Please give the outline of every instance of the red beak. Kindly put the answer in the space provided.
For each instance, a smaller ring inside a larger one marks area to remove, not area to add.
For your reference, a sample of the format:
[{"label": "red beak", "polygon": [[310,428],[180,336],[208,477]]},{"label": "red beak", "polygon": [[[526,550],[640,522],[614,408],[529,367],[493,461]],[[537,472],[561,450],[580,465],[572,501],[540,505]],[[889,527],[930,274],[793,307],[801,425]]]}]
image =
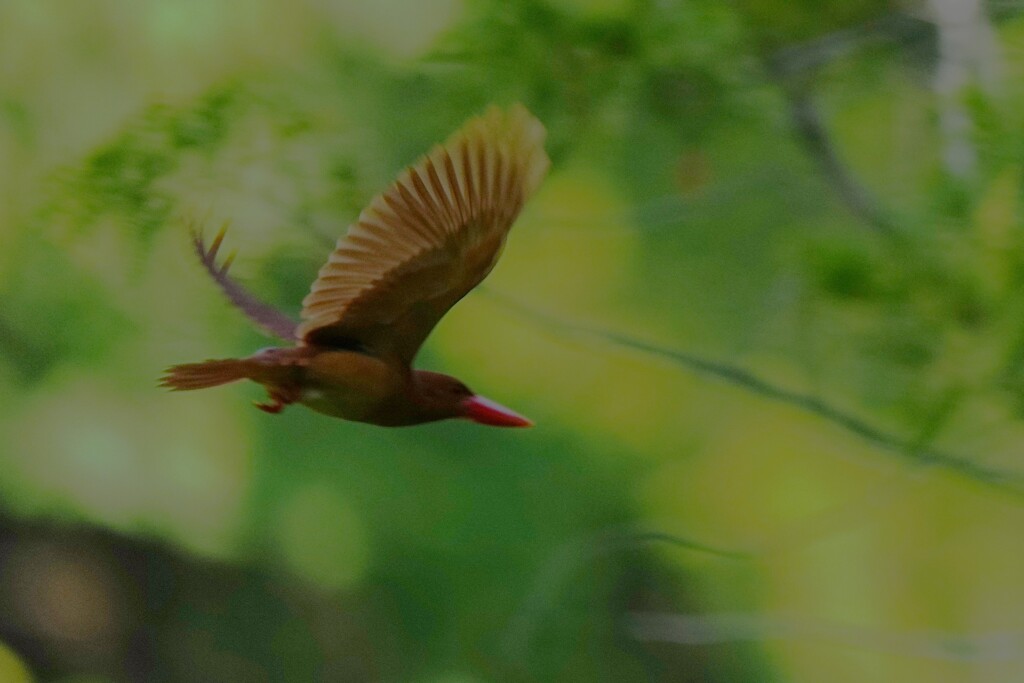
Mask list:
[{"label": "red beak", "polygon": [[463,416],[475,422],[491,426],[512,427],[526,427],[534,425],[530,420],[499,404],[481,396],[472,396],[463,402],[464,411]]}]

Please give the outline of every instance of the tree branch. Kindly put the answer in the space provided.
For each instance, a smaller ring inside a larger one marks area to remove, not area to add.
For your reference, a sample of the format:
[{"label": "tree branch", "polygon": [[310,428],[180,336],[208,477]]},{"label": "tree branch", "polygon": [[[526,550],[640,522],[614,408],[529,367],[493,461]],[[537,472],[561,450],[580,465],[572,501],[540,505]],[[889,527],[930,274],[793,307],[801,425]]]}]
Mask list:
[{"label": "tree branch", "polygon": [[869,191],[854,175],[841,158],[822,118],[809,93],[809,88],[803,83],[794,83],[783,76],[784,72],[769,59],[769,71],[787,100],[790,119],[797,137],[809,155],[817,164],[829,184],[854,216],[883,237],[892,239],[900,237],[900,230],[889,214]]},{"label": "tree branch", "polygon": [[774,384],[741,367],[709,359],[687,352],[662,346],[623,334],[565,320],[490,289],[483,289],[488,296],[508,310],[537,324],[577,336],[597,340],[666,360],[689,371],[729,383],[761,396],[799,409],[833,424],[873,445],[900,456],[917,467],[939,467],[999,490],[1024,498],[1024,479],[1018,474],[1005,472],[941,450],[922,445],[918,439],[908,439],[886,432],[854,414],[844,411],[817,396],[806,394]]},{"label": "tree branch", "polygon": [[647,642],[663,642],[687,645],[703,645],[750,641],[785,640],[818,641],[862,649],[892,653],[900,656],[960,662],[980,662],[1013,661],[1021,659],[1024,632],[1006,631],[981,634],[938,634],[926,632],[901,632],[785,615],[724,613],[720,614],[683,614],[652,612],[634,612],[628,615],[628,629],[636,640]]},{"label": "tree branch", "polygon": [[811,84],[818,70],[829,63],[873,43],[892,41],[910,43],[931,31],[927,23],[900,13],[893,13],[860,26],[834,32],[810,41],[780,49],[764,58],[767,73],[786,98],[794,131],[810,157],[814,160],[837,195],[854,216],[879,234],[891,239],[900,237],[901,232],[888,211],[844,163],[812,98]]},{"label": "tree branch", "polygon": [[725,560],[744,560],[753,557],[745,552],[720,548],[663,532],[624,525],[610,528],[588,536],[570,541],[557,548],[536,574],[532,586],[510,619],[502,640],[503,653],[511,660],[518,660],[527,654],[542,621],[575,575],[590,561],[625,549],[642,547],[659,543]]}]

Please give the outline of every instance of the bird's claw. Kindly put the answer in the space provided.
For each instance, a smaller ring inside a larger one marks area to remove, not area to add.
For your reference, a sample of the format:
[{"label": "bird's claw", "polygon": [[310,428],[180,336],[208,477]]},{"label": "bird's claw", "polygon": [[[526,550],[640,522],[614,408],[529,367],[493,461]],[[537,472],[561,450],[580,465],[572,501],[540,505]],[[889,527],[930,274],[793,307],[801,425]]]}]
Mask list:
[{"label": "bird's claw", "polygon": [[278,391],[268,391],[270,401],[266,402],[253,401],[255,407],[269,414],[279,414],[288,405],[294,402],[294,399],[282,392]]},{"label": "bird's claw", "polygon": [[271,402],[262,402],[254,401],[253,403],[255,407],[269,414],[276,414],[281,413],[286,404],[278,399],[275,399]]}]

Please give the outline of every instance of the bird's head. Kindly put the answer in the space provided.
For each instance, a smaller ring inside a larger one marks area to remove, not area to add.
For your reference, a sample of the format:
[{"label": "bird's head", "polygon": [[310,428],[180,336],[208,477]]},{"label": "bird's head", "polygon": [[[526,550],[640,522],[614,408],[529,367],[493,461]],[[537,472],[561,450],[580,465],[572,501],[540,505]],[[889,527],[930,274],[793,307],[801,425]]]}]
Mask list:
[{"label": "bird's head", "polygon": [[476,394],[460,381],[448,375],[426,371],[415,371],[418,401],[438,419],[455,418],[465,418],[484,425],[510,427],[527,427],[533,424],[530,420],[495,402]]}]

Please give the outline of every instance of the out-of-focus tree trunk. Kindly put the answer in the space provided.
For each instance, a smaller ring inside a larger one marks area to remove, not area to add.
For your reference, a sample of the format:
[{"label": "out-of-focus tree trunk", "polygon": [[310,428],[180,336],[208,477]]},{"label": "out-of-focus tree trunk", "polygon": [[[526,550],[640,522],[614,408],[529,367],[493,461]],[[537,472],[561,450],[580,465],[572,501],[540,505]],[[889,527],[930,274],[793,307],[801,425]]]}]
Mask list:
[{"label": "out-of-focus tree trunk", "polygon": [[999,52],[993,27],[981,0],[926,0],[926,7],[929,17],[936,27],[938,40],[938,60],[933,87],[938,97],[940,126],[943,138],[943,159],[946,170],[954,177],[968,179],[974,175],[977,164],[977,153],[972,141],[973,128],[971,118],[963,98],[966,90],[976,84],[989,93],[995,92],[999,78]]}]

